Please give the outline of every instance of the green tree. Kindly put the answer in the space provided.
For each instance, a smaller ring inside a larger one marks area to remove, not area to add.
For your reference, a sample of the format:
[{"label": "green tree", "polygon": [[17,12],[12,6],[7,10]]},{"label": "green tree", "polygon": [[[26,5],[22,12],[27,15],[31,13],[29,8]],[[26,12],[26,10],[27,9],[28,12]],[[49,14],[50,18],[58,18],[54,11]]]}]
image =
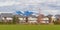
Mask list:
[{"label": "green tree", "polygon": [[19,23],[19,18],[17,16],[13,16],[13,24]]}]

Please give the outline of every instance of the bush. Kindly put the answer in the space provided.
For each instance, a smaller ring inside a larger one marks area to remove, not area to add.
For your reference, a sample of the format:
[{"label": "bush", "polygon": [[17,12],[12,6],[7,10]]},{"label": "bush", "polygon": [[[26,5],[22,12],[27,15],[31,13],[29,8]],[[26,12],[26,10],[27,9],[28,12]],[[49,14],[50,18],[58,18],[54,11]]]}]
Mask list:
[{"label": "bush", "polygon": [[54,21],[54,24],[60,24],[60,20],[56,20],[58,21]]}]

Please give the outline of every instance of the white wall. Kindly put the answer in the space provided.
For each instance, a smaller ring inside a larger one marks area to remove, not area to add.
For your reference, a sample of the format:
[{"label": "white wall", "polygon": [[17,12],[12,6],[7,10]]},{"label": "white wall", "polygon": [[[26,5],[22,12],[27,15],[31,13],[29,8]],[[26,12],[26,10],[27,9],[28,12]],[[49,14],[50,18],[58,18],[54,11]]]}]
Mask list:
[{"label": "white wall", "polygon": [[37,18],[35,18],[29,17],[28,19],[30,20],[27,22],[32,23],[36,23],[37,22]]},{"label": "white wall", "polygon": [[38,18],[34,18],[30,17],[27,19],[36,21],[37,19]]},{"label": "white wall", "polygon": [[49,23],[49,19],[46,17],[44,18],[42,18],[41,23]]},{"label": "white wall", "polygon": [[[8,20],[13,20],[13,18],[5,18]],[[5,20],[4,17],[1,19]]]}]

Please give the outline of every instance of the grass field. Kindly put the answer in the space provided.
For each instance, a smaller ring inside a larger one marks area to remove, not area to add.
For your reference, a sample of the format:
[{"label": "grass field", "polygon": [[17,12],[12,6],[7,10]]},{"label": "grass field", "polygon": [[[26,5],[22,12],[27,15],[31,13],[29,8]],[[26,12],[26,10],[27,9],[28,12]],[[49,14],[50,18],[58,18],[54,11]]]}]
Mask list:
[{"label": "grass field", "polygon": [[60,25],[0,25],[0,30],[60,30]]}]

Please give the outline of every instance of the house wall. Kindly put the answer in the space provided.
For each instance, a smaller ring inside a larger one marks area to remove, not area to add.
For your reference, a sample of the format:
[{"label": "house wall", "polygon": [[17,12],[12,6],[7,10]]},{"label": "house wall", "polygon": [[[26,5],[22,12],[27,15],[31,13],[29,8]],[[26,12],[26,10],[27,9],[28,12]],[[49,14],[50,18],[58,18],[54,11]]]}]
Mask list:
[{"label": "house wall", "polygon": [[43,18],[42,17],[41,23],[49,23],[49,18],[45,18],[47,17]]},{"label": "house wall", "polygon": [[19,20],[20,24],[21,22],[25,22],[25,18],[19,18],[20,22]]},{"label": "house wall", "polygon": [[[8,18],[7,16],[6,20],[13,20],[13,18]],[[2,19],[3,20],[5,20],[3,16]]]},{"label": "house wall", "polygon": [[37,18],[35,18],[29,17],[28,19],[29,21],[27,22],[32,23],[36,23],[37,22]]},{"label": "house wall", "polygon": [[8,20],[13,20],[13,18],[5,18]]},{"label": "house wall", "polygon": [[19,20],[25,20],[23,18],[19,18]]},{"label": "house wall", "polygon": [[38,18],[34,18],[30,17],[27,19],[36,21],[37,19]]}]

